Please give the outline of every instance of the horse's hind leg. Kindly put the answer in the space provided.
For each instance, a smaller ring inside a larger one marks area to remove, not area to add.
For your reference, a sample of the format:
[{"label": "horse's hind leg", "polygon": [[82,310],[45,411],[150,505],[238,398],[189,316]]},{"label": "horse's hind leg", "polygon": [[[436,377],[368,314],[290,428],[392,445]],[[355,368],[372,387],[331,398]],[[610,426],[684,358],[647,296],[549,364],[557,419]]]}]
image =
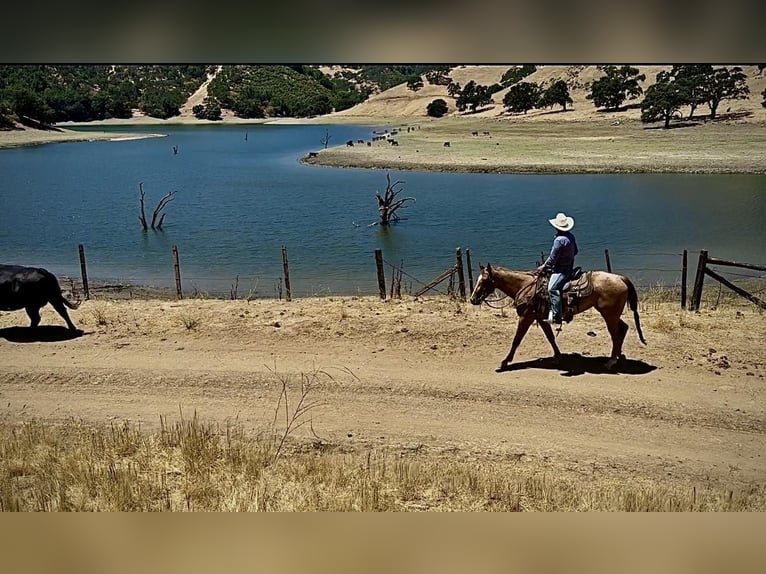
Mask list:
[{"label": "horse's hind leg", "polygon": [[501,363],[500,368],[503,369],[507,367],[512,361],[517,349],[535,318],[528,316],[523,316],[519,318],[516,332],[510,350],[506,357]]},{"label": "horse's hind leg", "polygon": [[628,330],[628,325],[620,319],[619,314],[608,316],[602,312],[612,341],[612,349],[610,358],[606,365],[609,370],[613,369],[622,356],[622,346]]}]

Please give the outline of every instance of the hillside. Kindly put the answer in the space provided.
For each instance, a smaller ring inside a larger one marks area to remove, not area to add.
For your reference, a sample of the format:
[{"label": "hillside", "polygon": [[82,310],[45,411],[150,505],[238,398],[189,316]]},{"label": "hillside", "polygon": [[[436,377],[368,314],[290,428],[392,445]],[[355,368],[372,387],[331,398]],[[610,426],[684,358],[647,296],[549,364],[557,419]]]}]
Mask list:
[{"label": "hillside", "polygon": [[[427,118],[426,107],[433,99],[440,98],[445,100],[449,107],[449,116],[493,119],[502,118],[511,118],[515,120],[582,121],[593,119],[602,119],[608,114],[595,108],[592,101],[587,99],[590,83],[604,75],[594,66],[538,66],[538,70],[525,78],[524,81],[547,85],[558,79],[566,80],[574,104],[565,114],[557,110],[533,110],[525,114],[510,114],[503,108],[502,101],[509,88],[503,89],[493,95],[493,103],[474,113],[457,112],[454,98],[448,95],[447,86],[435,86],[425,83],[423,88],[415,93],[402,84],[372,96],[366,101],[350,109],[332,114],[327,118]],[[766,72],[759,74],[758,66],[741,66],[747,75],[747,84],[750,90],[749,99],[724,102],[719,112],[728,114],[739,121],[766,122],[766,111],[761,104],[762,100],[761,94],[766,87]],[[459,66],[450,71],[450,77],[456,82],[464,86],[470,79],[481,85],[491,85],[498,82],[511,65],[497,66]],[[639,98],[625,103],[634,105],[625,110],[609,112],[608,116],[614,120],[623,119],[640,120]],[[640,85],[644,91],[655,82],[657,73],[673,66],[635,66],[647,77]],[[697,113],[703,115],[709,113],[707,107],[702,105]]]}]

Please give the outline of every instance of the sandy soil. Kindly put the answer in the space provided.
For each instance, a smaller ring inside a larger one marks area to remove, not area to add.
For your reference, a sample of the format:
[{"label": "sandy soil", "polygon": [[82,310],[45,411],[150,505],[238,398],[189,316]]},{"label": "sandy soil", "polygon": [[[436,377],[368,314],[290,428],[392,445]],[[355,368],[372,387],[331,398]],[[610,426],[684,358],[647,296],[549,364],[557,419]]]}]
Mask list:
[{"label": "sandy soil", "polygon": [[[360,453],[371,447],[403,449],[473,460],[511,460],[586,480],[595,476],[627,480],[677,480],[739,488],[766,481],[766,353],[757,341],[766,340],[766,318],[750,303],[693,313],[679,311],[676,304],[643,302],[640,315],[648,346],[640,345],[632,324],[624,346],[628,358],[616,375],[603,371],[610,344],[602,319],[591,310],[564,327],[557,340],[566,357],[558,366],[547,359],[550,350],[540,330],[532,329],[519,350],[515,369],[501,373],[495,370],[508,348],[516,318],[513,310],[481,308],[443,298],[392,300],[350,297],[302,299],[288,303],[275,300],[233,301],[209,300],[90,300],[70,315],[86,334],[69,340],[61,319],[47,306],[43,311],[43,329],[31,338],[23,311],[0,314],[0,415],[15,421],[35,416],[46,420],[141,421],[145,428],[156,428],[160,415],[177,418],[180,410],[218,421],[236,417],[250,428],[262,428],[272,420],[281,376],[297,385],[303,376],[322,371],[312,397],[324,403],[312,411],[314,433],[329,443]],[[313,438],[305,426],[297,437]]]}]

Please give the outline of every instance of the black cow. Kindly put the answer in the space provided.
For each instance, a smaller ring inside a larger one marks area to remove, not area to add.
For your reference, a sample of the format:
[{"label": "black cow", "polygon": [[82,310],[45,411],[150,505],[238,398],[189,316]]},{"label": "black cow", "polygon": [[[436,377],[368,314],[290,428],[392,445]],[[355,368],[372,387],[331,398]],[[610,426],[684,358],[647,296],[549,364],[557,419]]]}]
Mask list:
[{"label": "black cow", "polygon": [[25,309],[31,320],[31,328],[37,327],[41,319],[39,310],[49,302],[62,317],[71,331],[79,331],[70,319],[66,307],[77,309],[80,303],[74,304],[66,300],[62,294],[57,278],[51,273],[45,269],[8,265],[0,265],[0,310],[9,311]]}]

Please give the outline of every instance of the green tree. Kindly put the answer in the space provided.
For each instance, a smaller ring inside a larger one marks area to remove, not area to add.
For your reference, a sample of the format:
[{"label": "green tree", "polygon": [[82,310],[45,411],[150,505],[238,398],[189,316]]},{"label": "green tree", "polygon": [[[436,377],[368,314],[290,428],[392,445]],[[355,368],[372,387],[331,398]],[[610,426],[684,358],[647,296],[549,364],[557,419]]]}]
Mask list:
[{"label": "green tree", "polygon": [[763,99],[762,104],[763,107],[766,108],[766,90],[765,88],[761,94],[761,95]]},{"label": "green tree", "polygon": [[475,112],[480,106],[488,104],[492,101],[491,95],[487,86],[477,84],[471,79],[465,86],[456,100],[456,106],[459,111],[463,111],[470,107],[471,112]]},{"label": "green tree", "polygon": [[665,129],[669,128],[670,120],[676,112],[690,100],[688,90],[684,82],[675,79],[671,73],[661,72],[657,76],[657,82],[648,88],[641,106],[641,120],[646,123],[663,120]]},{"label": "green tree", "polygon": [[685,104],[690,106],[690,112],[687,119],[692,119],[694,112],[699,105],[706,103],[705,88],[705,79],[713,70],[712,65],[706,64],[700,65],[674,65],[670,73],[674,80],[685,90],[687,97]]},{"label": "green tree", "polygon": [[13,110],[9,101],[0,99],[0,128],[8,128],[12,127],[14,123],[13,116]]},{"label": "green tree", "polygon": [[506,71],[501,78],[500,84],[505,87],[515,84],[536,71],[536,65],[523,65],[521,66],[515,66]]},{"label": "green tree", "polygon": [[144,90],[139,101],[139,107],[143,113],[151,117],[166,119],[180,114],[180,106],[184,104],[185,99],[181,93],[175,89],[166,90],[158,86],[153,86]]},{"label": "green tree", "polygon": [[604,108],[608,110],[617,110],[628,99],[634,99],[644,93],[638,83],[645,80],[645,74],[640,74],[638,69],[627,65],[619,67],[609,65],[597,67],[606,74],[592,83],[590,92],[586,97],[592,99],[596,108]]},{"label": "green tree", "polygon": [[439,66],[425,74],[426,80],[432,85],[440,85],[449,86],[452,81],[448,74],[450,70],[450,66]]},{"label": "green tree", "polygon": [[18,86],[11,89],[8,93],[9,100],[14,113],[19,117],[26,116],[46,123],[55,121],[55,111],[48,105],[40,94],[28,88]]},{"label": "green tree", "polygon": [[424,85],[423,81],[420,75],[415,74],[407,77],[407,88],[415,92],[421,89]]},{"label": "green tree", "polygon": [[533,82],[521,82],[511,86],[503,99],[503,104],[510,112],[522,112],[525,114],[530,110],[538,106],[541,95],[541,89],[539,85]]},{"label": "green tree", "polygon": [[572,104],[573,101],[569,93],[567,82],[563,79],[559,79],[546,88],[541,95],[538,106],[541,107],[551,107],[555,105],[561,105],[565,112],[567,103]]},{"label": "green tree", "polygon": [[460,84],[456,82],[451,82],[447,87],[447,91],[449,95],[454,98],[460,97],[459,96],[462,91],[462,88]]},{"label": "green tree", "polygon": [[204,103],[193,106],[192,111],[195,116],[199,119],[204,119],[214,121],[218,121],[222,119],[222,113],[219,103],[213,98],[207,97],[202,101]]},{"label": "green tree", "polygon": [[439,118],[445,115],[448,111],[448,106],[446,101],[440,98],[434,100],[427,105],[426,110],[428,116]]},{"label": "green tree", "polygon": [[736,99],[745,99],[749,97],[749,88],[746,83],[747,76],[740,67],[732,67],[732,68],[721,67],[712,70],[710,74],[705,78],[704,89],[704,97],[710,109],[711,115],[711,119],[715,119],[718,107],[722,101]]}]

